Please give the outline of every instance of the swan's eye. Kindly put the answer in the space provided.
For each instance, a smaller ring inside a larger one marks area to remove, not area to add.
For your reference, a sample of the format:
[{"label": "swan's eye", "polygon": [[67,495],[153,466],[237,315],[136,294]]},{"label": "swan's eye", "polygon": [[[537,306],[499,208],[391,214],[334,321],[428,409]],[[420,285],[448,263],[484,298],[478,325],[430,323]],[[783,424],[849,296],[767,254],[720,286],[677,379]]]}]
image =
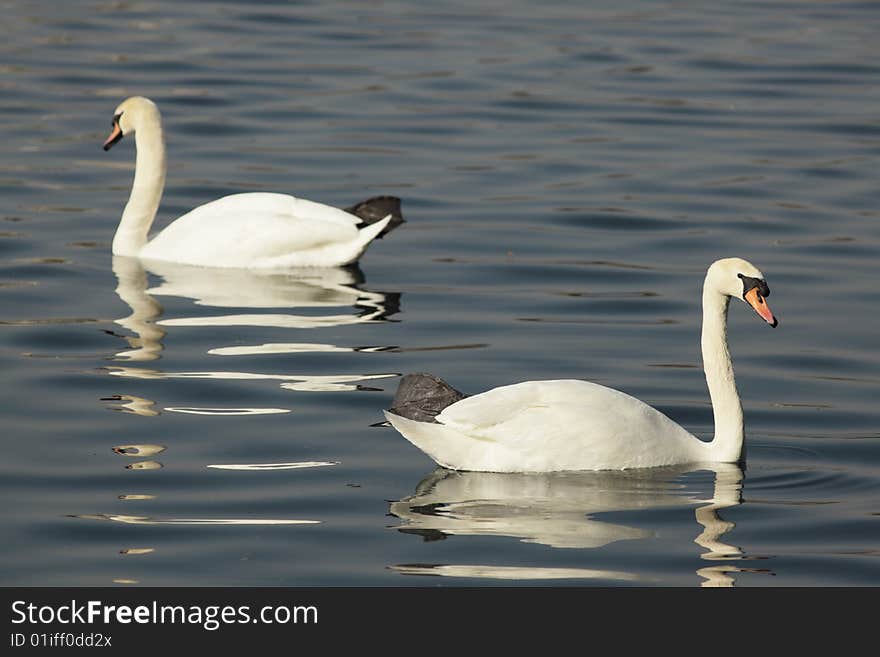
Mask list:
[{"label": "swan's eye", "polygon": [[757,288],[760,298],[768,297],[770,293],[767,283],[762,279],[750,277],[740,273],[736,275],[743,281],[743,299],[750,290]]},{"label": "swan's eye", "polygon": [[122,115],[121,111],[119,114],[114,115],[114,116],[111,123],[111,127],[115,127],[117,126]]}]

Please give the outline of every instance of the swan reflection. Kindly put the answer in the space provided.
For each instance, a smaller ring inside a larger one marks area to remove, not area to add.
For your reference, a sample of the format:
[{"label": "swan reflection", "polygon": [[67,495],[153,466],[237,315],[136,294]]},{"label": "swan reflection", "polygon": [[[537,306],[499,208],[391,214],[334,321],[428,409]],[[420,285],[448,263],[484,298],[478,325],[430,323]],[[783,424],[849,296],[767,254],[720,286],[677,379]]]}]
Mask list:
[{"label": "swan reflection", "polygon": [[163,319],[157,323],[164,326],[247,326],[293,328],[317,328],[383,320],[399,310],[399,295],[367,291],[360,288],[366,281],[359,267],[291,269],[273,272],[195,267],[164,262],[147,262],[148,270],[164,279],[161,284],[146,291],[150,295],[192,298],[196,305],[223,308],[252,308],[256,309],[299,308],[326,310],[332,308],[355,307],[356,313],[277,314],[267,313],[230,314]]},{"label": "swan reflection", "polygon": [[[112,266],[117,279],[117,295],[133,310],[129,316],[114,321],[137,336],[125,337],[131,348],[117,353],[116,358],[122,360],[149,361],[159,358],[168,327],[185,326],[240,326],[308,329],[379,321],[383,321],[399,311],[399,293],[373,292],[363,289],[365,279],[359,267],[294,269],[273,271],[197,267],[157,261],[147,261],[121,256],[113,256]],[[206,315],[187,317],[161,318],[165,311],[156,298],[161,296],[189,298],[198,306],[243,309],[306,309],[312,311],[307,314],[264,312]],[[231,353],[261,353],[264,345],[219,348],[208,353],[227,355]],[[149,288],[148,273],[160,277],[161,283]],[[309,346],[294,342],[290,351],[307,351]],[[354,312],[328,312],[328,309],[354,308]],[[316,345],[315,351],[322,351],[335,345]],[[366,347],[362,349],[382,350],[382,347]],[[270,345],[265,353],[274,353]]]},{"label": "swan reflection", "polygon": [[[741,504],[742,471],[736,464],[707,464],[698,466],[604,472],[568,472],[537,474],[506,474],[452,471],[439,468],[420,482],[414,494],[390,505],[390,514],[403,521],[395,528],[402,532],[421,535],[427,540],[457,535],[514,537],[522,541],[556,548],[589,549],[602,547],[618,541],[644,539],[656,536],[651,530],[603,521],[594,517],[599,513],[696,506],[695,518],[701,529],[694,541],[706,550],[699,556],[706,561],[743,558],[742,550],[721,540],[735,525],[721,518],[717,511]],[[436,564],[418,565],[401,564],[391,567],[403,574],[436,575],[514,579],[603,578],[633,580],[637,577],[632,573],[573,568],[527,568],[471,564],[465,565]],[[681,481],[682,475],[700,469],[714,472],[714,489],[711,499],[698,499]],[[696,569],[705,586],[733,585],[730,573],[742,570],[725,564]]]},{"label": "swan reflection", "polygon": [[155,417],[161,413],[154,408],[155,404],[153,400],[148,399],[131,395],[113,395],[113,396],[102,398],[101,401],[124,402],[111,407],[111,410],[148,417]]},{"label": "swan reflection", "polygon": [[124,337],[131,348],[117,353],[115,357],[122,360],[147,361],[158,359],[163,348],[162,340],[166,334],[165,330],[156,325],[156,321],[162,314],[163,308],[153,297],[146,292],[148,282],[145,270],[137,259],[119,256],[113,256],[112,267],[117,279],[116,294],[133,310],[129,316],[115,320],[115,323],[134,333],[136,337]]},{"label": "swan reflection", "polygon": [[112,447],[112,451],[117,454],[132,457],[140,457],[153,456],[167,450],[166,446],[155,444],[132,444],[130,445],[121,445]]},{"label": "swan reflection", "polygon": [[164,467],[162,463],[157,461],[149,460],[151,461],[142,461],[126,465],[124,469],[131,470],[153,470],[160,469]]}]

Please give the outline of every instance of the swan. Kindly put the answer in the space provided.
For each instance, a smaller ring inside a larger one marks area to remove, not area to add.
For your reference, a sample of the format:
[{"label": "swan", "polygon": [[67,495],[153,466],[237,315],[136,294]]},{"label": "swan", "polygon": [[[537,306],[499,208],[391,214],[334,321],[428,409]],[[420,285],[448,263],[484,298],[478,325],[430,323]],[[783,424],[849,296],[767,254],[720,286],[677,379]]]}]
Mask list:
[{"label": "swan", "polygon": [[160,203],[166,176],[166,157],[161,115],[156,104],[148,98],[136,96],[125,99],[115,110],[110,134],[102,145],[106,152],[125,136],[135,134],[136,166],[131,192],[112,243],[112,254],[201,266],[249,268],[328,267],[342,266],[356,262],[374,238],[381,237],[403,222],[398,198],[390,196],[373,197],[344,210],[319,203],[278,193],[242,193],[226,196],[195,208],[177,219],[148,241],[147,237]]},{"label": "swan", "polygon": [[703,285],[702,358],[714,415],[715,435],[711,443],[699,439],[659,411],[625,393],[583,380],[529,381],[500,387],[468,397],[430,374],[411,374],[402,378],[391,407],[384,415],[394,428],[443,467],[455,470],[494,472],[546,472],[576,470],[617,470],[704,462],[739,463],[743,452],[744,431],[742,406],[736,388],[726,334],[728,308],[731,297],[743,298],[772,328],[779,323],[765,301],[770,291],[762,273],[753,265],[739,257],[718,260],[708,268]]}]

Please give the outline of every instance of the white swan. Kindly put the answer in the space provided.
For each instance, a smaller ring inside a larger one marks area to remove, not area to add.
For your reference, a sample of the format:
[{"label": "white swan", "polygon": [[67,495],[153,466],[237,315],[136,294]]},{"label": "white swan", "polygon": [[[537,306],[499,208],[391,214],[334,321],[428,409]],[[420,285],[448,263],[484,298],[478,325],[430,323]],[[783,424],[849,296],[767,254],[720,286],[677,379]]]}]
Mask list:
[{"label": "white swan", "polygon": [[104,151],[108,150],[124,136],[135,134],[137,156],[132,190],[112,243],[112,254],[203,266],[252,268],[331,267],[353,263],[360,257],[372,240],[385,234],[403,222],[399,209],[399,199],[388,196],[374,197],[345,210],[283,194],[271,193],[242,193],[223,197],[196,208],[177,219],[149,241],[147,237],[160,203],[166,175],[165,145],[160,112],[151,100],[137,96],[125,100],[115,110],[111,133],[104,143]]},{"label": "white swan", "polygon": [[760,271],[750,263],[737,257],[715,261],[708,269],[703,286],[703,319],[701,343],[704,368],[714,413],[715,435],[711,442],[702,441],[652,407],[631,396],[597,384],[579,380],[532,381],[500,387],[468,398],[431,375],[415,374],[404,377],[386,418],[403,436],[444,467],[457,470],[500,472],[538,472],[623,469],[703,462],[739,462],[744,440],[743,416],[726,339],[727,315],[730,297],[740,297],[774,328],[778,323],[765,301],[770,291]]}]

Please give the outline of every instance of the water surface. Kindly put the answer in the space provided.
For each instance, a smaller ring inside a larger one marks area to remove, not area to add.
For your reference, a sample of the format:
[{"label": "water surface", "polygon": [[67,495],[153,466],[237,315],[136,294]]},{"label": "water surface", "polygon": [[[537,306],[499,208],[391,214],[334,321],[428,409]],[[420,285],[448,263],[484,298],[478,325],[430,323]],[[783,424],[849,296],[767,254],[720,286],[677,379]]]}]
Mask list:
[{"label": "water surface", "polygon": [[[878,15],[872,3],[774,2],[753,3],[593,2],[369,3],[3,2],[0,192],[0,365],[2,372],[3,585],[341,585],[862,586],[879,584],[880,360],[877,355],[878,157],[880,153]],[[700,285],[709,262],[730,255],[748,258],[766,274],[780,327],[773,331],[735,302],[728,332],[748,427],[745,465],[537,476],[445,472],[380,421],[402,373],[429,370],[468,394],[526,379],[584,378],[621,389],[656,406],[703,438],[712,436],[712,420],[699,355]],[[383,193],[400,195],[407,223],[368,250],[357,268],[265,274],[201,270],[111,257],[110,243],[131,183],[135,153],[130,139],[101,152],[115,105],[133,93],[152,97],[164,112],[170,168],[157,228],[198,204],[241,190],[281,191],[340,206]]]}]

